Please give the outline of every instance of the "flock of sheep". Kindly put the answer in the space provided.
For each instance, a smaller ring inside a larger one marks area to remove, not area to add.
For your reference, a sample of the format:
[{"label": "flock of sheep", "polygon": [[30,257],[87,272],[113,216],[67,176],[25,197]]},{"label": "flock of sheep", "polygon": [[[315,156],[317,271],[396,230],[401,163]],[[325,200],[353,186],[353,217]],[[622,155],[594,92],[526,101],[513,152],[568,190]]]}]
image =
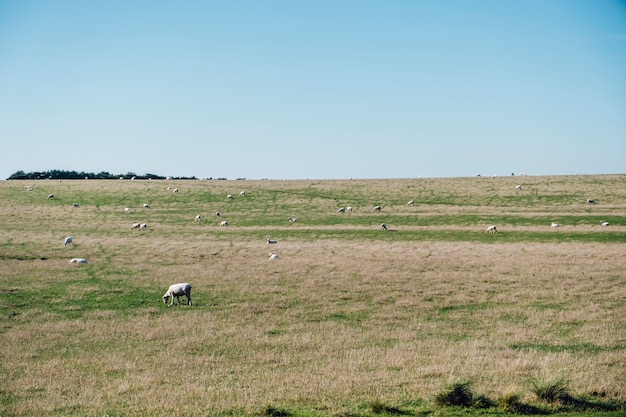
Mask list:
[{"label": "flock of sheep", "polygon": [[[191,295],[192,286],[188,283],[178,283],[170,286],[162,298],[165,304],[170,300],[169,306],[173,305],[174,297],[180,305],[180,297],[184,295],[187,299],[187,304],[192,306]],[[351,206],[337,208],[337,213],[354,213],[355,209]],[[144,230],[148,227],[146,223],[133,223],[130,228],[132,230],[136,229],[140,230]],[[83,258],[73,258],[68,262],[71,264],[88,264],[87,260]],[[485,231],[492,234],[498,233],[496,225],[489,225]],[[73,244],[73,237],[67,236],[63,243],[65,247]],[[269,260],[275,260],[279,259],[278,253],[273,252],[269,252]],[[273,245],[279,242],[275,240],[267,237],[267,245]],[[222,220],[219,224],[220,227],[228,227],[228,221]],[[373,211],[382,212],[382,206],[378,205],[373,207]],[[387,224],[383,223],[380,226],[383,231],[389,230]],[[561,225],[553,221],[550,226],[554,228],[560,227]],[[127,207],[123,210],[127,214],[132,214],[132,209]],[[199,213],[194,220],[198,222],[202,221],[202,217]],[[415,200],[409,200],[406,206],[414,206]],[[587,204],[595,204],[595,199],[587,199]],[[293,223],[298,220],[294,217],[289,217],[288,220]],[[143,209],[150,209],[150,205],[144,202]],[[601,221],[601,226],[609,226],[609,222]],[[522,190],[522,185],[516,185],[514,190]],[[215,214],[216,218],[221,218],[221,214],[218,210]],[[232,194],[227,194],[227,199],[231,200],[234,198]],[[54,194],[48,194],[47,199],[54,199]],[[245,196],[245,190],[238,193],[241,197]],[[179,190],[176,188],[171,191],[178,194]],[[32,187],[28,186],[26,191],[32,191]],[[78,203],[73,203],[73,207],[79,207]],[[166,187],[168,190],[172,187]]]},{"label": "flock of sheep", "polygon": [[[173,306],[174,298],[180,305],[180,297],[184,295],[187,299],[187,304],[192,306],[191,293],[192,287],[190,283],[179,283],[170,285],[166,293],[162,296],[163,302],[169,306]],[[131,230],[136,229],[143,230],[147,229],[147,223],[133,223],[130,228]],[[86,264],[89,262],[84,258],[73,258],[68,262],[71,264]],[[73,237],[67,236],[63,243],[65,247],[73,244]],[[270,260],[279,259],[279,256],[272,252],[268,255]],[[131,214],[133,210],[129,207],[124,207],[124,214]],[[228,226],[228,222],[224,220],[219,223],[220,228]],[[195,218],[196,222],[202,221],[202,217],[199,213]],[[267,241],[268,244],[274,244],[278,241],[268,238]],[[48,194],[47,200],[54,199],[54,194]],[[149,209],[150,205],[144,202],[143,209]],[[26,191],[32,191],[32,186],[27,186]],[[245,196],[245,191],[240,191],[239,196]],[[234,199],[232,194],[228,194],[227,199]],[[216,217],[221,217],[221,213],[217,210]],[[294,222],[298,219],[290,218],[289,222]],[[176,188],[171,191],[177,193],[180,191]],[[73,203],[73,207],[79,207],[78,203]],[[166,187],[168,190],[172,187]],[[170,300],[169,304],[166,303]]]}]

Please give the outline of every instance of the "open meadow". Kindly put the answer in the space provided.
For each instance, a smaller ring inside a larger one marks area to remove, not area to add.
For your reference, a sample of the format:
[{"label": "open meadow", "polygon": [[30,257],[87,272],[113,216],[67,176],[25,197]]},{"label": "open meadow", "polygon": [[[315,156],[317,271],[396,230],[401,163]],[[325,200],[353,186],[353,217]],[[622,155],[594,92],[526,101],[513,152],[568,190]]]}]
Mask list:
[{"label": "open meadow", "polygon": [[[593,411],[621,413],[626,402],[626,175],[362,180],[168,180],[0,181],[0,416],[211,416],[215,415],[342,416],[447,414],[433,400],[449,381],[470,381],[473,392],[494,401],[493,413],[504,412],[507,397],[531,407],[549,407],[532,392],[532,382],[561,380],[571,396],[602,406]],[[166,306],[161,298],[171,283],[191,282],[193,305]],[[69,264],[71,258],[86,258],[88,264]],[[130,229],[133,223],[146,223],[146,230]],[[487,226],[497,225],[498,234],[485,233]],[[354,207],[354,212],[337,212],[341,207]],[[66,236],[72,236],[74,243],[64,246]],[[280,256],[270,261],[270,251]]]}]

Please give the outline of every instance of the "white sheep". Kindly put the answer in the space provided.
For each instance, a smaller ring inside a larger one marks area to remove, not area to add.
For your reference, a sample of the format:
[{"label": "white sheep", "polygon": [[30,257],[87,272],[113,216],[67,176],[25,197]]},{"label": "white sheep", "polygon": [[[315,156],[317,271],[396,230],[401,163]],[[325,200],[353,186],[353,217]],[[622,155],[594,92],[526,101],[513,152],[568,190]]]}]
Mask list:
[{"label": "white sheep", "polygon": [[87,264],[88,262],[86,259],[82,258],[74,258],[69,261],[70,264]]},{"label": "white sheep", "polygon": [[516,185],[515,188],[515,190],[520,190],[522,189],[522,185]]},{"label": "white sheep", "polygon": [[26,191],[32,191],[33,189],[33,187],[31,186],[26,186],[25,189],[26,187]]},{"label": "white sheep", "polygon": [[376,206],[372,209],[375,211],[381,211],[382,209],[382,207],[380,206]]},{"label": "white sheep", "polygon": [[551,225],[551,227],[556,227],[554,228],[559,227],[560,227],[560,224],[556,223],[557,222],[552,222]]},{"label": "white sheep", "polygon": [[274,244],[278,243],[277,241],[269,238],[267,238],[267,243],[270,244]]},{"label": "white sheep", "polygon": [[388,229],[387,225],[384,223],[382,223],[381,226],[382,230],[387,231]]},{"label": "white sheep", "polygon": [[126,214],[130,214],[132,212],[131,208],[127,207],[124,209],[124,211]]},{"label": "white sheep", "polygon": [[191,293],[192,286],[188,283],[178,283],[170,286],[167,291],[163,296],[163,302],[167,304],[168,299],[171,299],[169,306],[172,306],[174,301],[174,296],[180,305],[180,301],[179,297],[183,295],[187,297],[187,304],[192,306]]},{"label": "white sheep", "polygon": [[73,240],[71,236],[69,236],[64,239],[64,245],[65,247],[73,243]]},{"label": "white sheep", "polygon": [[350,206],[348,206],[347,208],[346,206],[346,211],[352,213],[354,212],[354,208]]},{"label": "white sheep", "polygon": [[497,233],[497,229],[495,225],[491,225],[486,229],[486,233]]},{"label": "white sheep", "polygon": [[413,206],[414,204],[414,200],[410,200],[407,202],[407,206]]},{"label": "white sheep", "polygon": [[238,194],[243,197],[244,195],[245,197],[245,191],[242,191]]},{"label": "white sheep", "polygon": [[47,197],[47,199],[53,199],[54,198],[54,194],[49,194]]},{"label": "white sheep", "polygon": [[228,226],[228,222],[227,221],[223,221],[220,223],[220,227],[226,227]]},{"label": "white sheep", "polygon": [[147,225],[146,223],[142,223],[141,225],[140,223],[139,229],[141,230],[145,230],[147,229]]},{"label": "white sheep", "polygon": [[595,204],[595,200],[593,199],[587,199],[587,203],[590,204]]},{"label": "white sheep", "polygon": [[197,222],[200,222],[201,220],[201,215],[199,214],[197,215],[196,215],[194,220]]},{"label": "white sheep", "polygon": [[215,214],[216,216],[217,217],[221,217],[221,213],[218,211],[217,210]]},{"label": "white sheep", "polygon": [[178,187],[177,189],[176,187],[173,191],[173,193],[178,193],[179,191]]},{"label": "white sheep", "polygon": [[346,210],[345,207],[342,207],[338,209],[337,212],[338,213],[345,213]]},{"label": "white sheep", "polygon": [[601,225],[604,226],[609,226],[609,222],[605,221],[601,221]]},{"label": "white sheep", "polygon": [[270,254],[269,252],[269,259],[272,260],[279,259],[279,256],[275,253],[271,252]]},{"label": "white sheep", "polygon": [[297,221],[297,218],[291,217],[289,217],[289,222],[294,223]]},{"label": "white sheep", "polygon": [[150,207],[150,205],[146,203],[144,203],[143,206],[144,209],[149,209]]},{"label": "white sheep", "polygon": [[139,229],[141,225],[140,223],[136,223],[132,224],[130,228],[131,230],[135,229]]},{"label": "white sheep", "polygon": [[232,194],[228,194],[227,197],[229,199],[233,199],[233,195]]}]

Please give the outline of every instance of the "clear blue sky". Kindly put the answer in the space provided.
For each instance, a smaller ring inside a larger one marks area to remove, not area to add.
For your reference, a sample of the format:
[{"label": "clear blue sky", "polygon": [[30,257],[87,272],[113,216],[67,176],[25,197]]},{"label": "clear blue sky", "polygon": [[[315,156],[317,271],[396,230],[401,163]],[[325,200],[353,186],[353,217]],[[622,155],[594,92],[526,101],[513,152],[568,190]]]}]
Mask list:
[{"label": "clear blue sky", "polygon": [[519,174],[540,175],[626,173],[626,2],[607,0],[453,1],[449,0],[213,1],[70,1],[0,0],[0,180],[17,171],[72,170],[76,171],[258,179],[439,177]]}]

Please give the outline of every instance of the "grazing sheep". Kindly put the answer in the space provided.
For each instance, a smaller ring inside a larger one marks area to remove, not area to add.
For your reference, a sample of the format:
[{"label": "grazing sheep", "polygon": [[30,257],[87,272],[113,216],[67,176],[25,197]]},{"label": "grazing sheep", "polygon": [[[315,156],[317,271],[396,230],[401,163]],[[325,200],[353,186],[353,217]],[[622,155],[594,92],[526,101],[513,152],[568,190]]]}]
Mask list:
[{"label": "grazing sheep", "polygon": [[233,195],[232,194],[228,194],[227,197],[229,199],[233,199]]},{"label": "grazing sheep", "polygon": [[587,202],[589,204],[595,204],[595,200],[593,199],[587,199],[586,203]]},{"label": "grazing sheep", "polygon": [[382,209],[382,207],[380,206],[376,206],[372,209],[375,211],[381,211]]},{"label": "grazing sheep", "polygon": [[199,214],[197,215],[196,215],[194,220],[197,222],[200,222],[201,220],[201,215]]},{"label": "grazing sheep", "polygon": [[220,227],[226,227],[228,226],[228,222],[227,221],[223,221],[220,223]]},{"label": "grazing sheep", "polygon": [[69,261],[70,264],[87,264],[88,262],[86,259],[82,258],[74,258]]},{"label": "grazing sheep", "polygon": [[346,210],[345,207],[342,207],[338,209],[337,212],[338,213],[345,213]]},{"label": "grazing sheep", "polygon": [[179,191],[179,189],[175,188],[173,191],[173,193],[178,193]]},{"label": "grazing sheep", "polygon": [[414,204],[414,200],[409,200],[407,204],[407,206],[413,206]]},{"label": "grazing sheep", "polygon": [[297,221],[297,218],[291,217],[289,217],[289,222],[294,223]]},{"label": "grazing sheep", "polygon": [[350,206],[348,206],[347,208],[346,206],[346,211],[352,213],[354,212],[354,208]]},{"label": "grazing sheep", "polygon": [[141,225],[140,223],[139,229],[142,230],[146,230],[147,228],[147,224],[143,223]]},{"label": "grazing sheep", "polygon": [[387,231],[388,229],[387,225],[384,223],[382,223],[381,226],[382,230]]},{"label": "grazing sheep", "polygon": [[26,191],[32,191],[33,189],[33,187],[31,186],[26,186],[25,189],[26,187]]},{"label": "grazing sheep", "polygon": [[132,210],[131,209],[131,208],[126,207],[124,210],[124,211],[126,214],[130,214]]},{"label": "grazing sheep", "polygon": [[520,190],[522,189],[522,185],[516,185],[515,188],[515,190]]},{"label": "grazing sheep", "polygon": [[144,209],[149,209],[150,207],[150,205],[146,203],[144,203],[143,206]]},{"label": "grazing sheep", "polygon": [[269,238],[267,238],[267,243],[270,244],[274,244],[278,243],[277,241]]},{"label": "grazing sheep", "polygon": [[141,225],[140,223],[136,223],[132,224],[130,228],[131,230],[135,229],[139,229]]},{"label": "grazing sheep", "polygon": [[486,233],[493,233],[491,234],[497,233],[497,229],[495,225],[492,225],[488,227],[487,226]]},{"label": "grazing sheep", "polygon": [[271,252],[269,255],[269,259],[272,260],[279,259],[279,256],[275,253]]},{"label": "grazing sheep", "polygon": [[221,217],[221,213],[218,211],[215,213],[216,217]]},{"label": "grazing sheep", "polygon": [[178,304],[180,304],[180,300],[179,297],[183,295],[187,297],[187,304],[192,305],[191,295],[191,291],[192,287],[189,283],[178,283],[170,286],[167,291],[163,296],[163,301],[166,305],[169,298],[171,300],[168,306],[172,306],[174,301],[174,296],[177,300]]},{"label": "grazing sheep", "polygon": [[69,236],[65,238],[64,243],[64,247],[68,246],[68,245],[72,244],[73,240],[71,236]]},{"label": "grazing sheep", "polygon": [[244,195],[245,197],[245,191],[242,191],[238,194],[243,197]]},{"label": "grazing sheep", "polygon": [[551,227],[560,227],[560,224],[553,222],[552,224],[551,222]]},{"label": "grazing sheep", "polygon": [[604,226],[609,226],[609,222],[605,221],[601,221],[601,225]]},{"label": "grazing sheep", "polygon": [[53,199],[54,198],[54,194],[49,194],[47,197],[47,199]]}]

